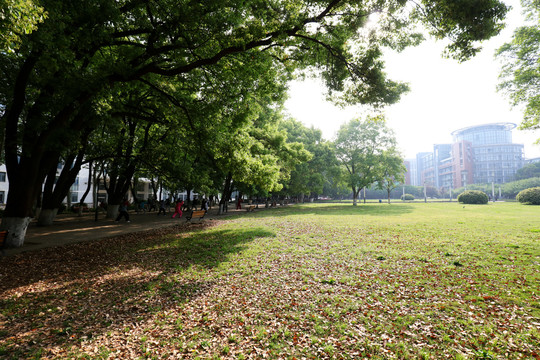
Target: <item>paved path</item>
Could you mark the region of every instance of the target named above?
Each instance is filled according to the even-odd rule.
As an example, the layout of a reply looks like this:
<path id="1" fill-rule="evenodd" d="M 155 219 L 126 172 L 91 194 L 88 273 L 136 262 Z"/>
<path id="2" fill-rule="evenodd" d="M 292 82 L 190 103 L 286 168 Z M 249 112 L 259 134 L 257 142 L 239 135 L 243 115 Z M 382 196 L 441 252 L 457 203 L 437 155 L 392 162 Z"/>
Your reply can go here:
<path id="1" fill-rule="evenodd" d="M 165 216 L 159 215 L 155 212 L 140 213 L 130 212 L 130 223 L 126 223 L 123 219 L 118 223 L 110 219 L 106 219 L 104 213 L 99 213 L 98 222 L 94 220 L 94 213 L 86 213 L 81 217 L 65 214 L 59 215 L 51 226 L 42 227 L 37 225 L 35 221 L 30 224 L 27 232 L 24 244 L 21 248 L 5 249 L 6 256 L 32 251 L 47 247 L 60 246 L 72 243 L 95 240 L 102 238 L 124 234 L 137 232 L 175 225 L 175 224 L 186 223 L 185 215 L 180 219 L 171 219 L 172 211 Z M 211 221 L 215 219 L 222 219 L 225 215 L 217 215 L 217 206 L 208 212 L 203 221 Z M 228 215 L 238 214 L 247 212 L 245 210 L 229 210 Z"/>

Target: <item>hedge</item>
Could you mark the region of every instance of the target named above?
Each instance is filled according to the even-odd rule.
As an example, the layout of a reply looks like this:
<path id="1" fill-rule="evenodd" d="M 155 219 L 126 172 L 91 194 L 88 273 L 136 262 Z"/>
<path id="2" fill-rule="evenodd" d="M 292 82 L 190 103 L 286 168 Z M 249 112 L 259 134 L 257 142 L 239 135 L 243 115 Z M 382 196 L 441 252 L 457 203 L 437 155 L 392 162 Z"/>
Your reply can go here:
<path id="1" fill-rule="evenodd" d="M 521 203 L 529 205 L 540 205 L 540 187 L 535 187 L 533 188 L 525 189 L 518 193 L 517 197 L 516 195 L 516 200 L 520 202 Z"/>
<path id="2" fill-rule="evenodd" d="M 460 194 L 457 199 L 459 203 L 470 204 L 487 204 L 489 200 L 488 195 L 485 193 L 481 191 L 477 190 L 469 190 Z"/>

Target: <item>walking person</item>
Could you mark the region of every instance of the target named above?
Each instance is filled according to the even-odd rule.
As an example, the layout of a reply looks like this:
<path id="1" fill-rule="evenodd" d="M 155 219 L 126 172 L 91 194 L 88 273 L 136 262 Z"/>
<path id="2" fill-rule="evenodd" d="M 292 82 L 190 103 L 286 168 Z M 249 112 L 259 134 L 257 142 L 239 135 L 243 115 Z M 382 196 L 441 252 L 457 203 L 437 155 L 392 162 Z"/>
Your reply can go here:
<path id="1" fill-rule="evenodd" d="M 172 218 L 175 218 L 178 213 L 179 217 L 180 218 L 181 218 L 183 213 L 182 212 L 182 206 L 184 205 L 184 201 L 180 200 L 177 200 L 175 208 L 175 211 L 173 215 L 172 214 Z"/>
<path id="2" fill-rule="evenodd" d="M 236 209 L 238 210 L 243 208 L 241 206 L 242 202 L 242 197 L 240 196 L 237 201 Z"/>
<path id="3" fill-rule="evenodd" d="M 209 201 L 207 199 L 203 198 L 202 200 L 201 209 L 202 210 L 208 211 L 209 207 Z"/>
<path id="4" fill-rule="evenodd" d="M 160 200 L 160 206 L 158 214 L 157 213 L 158 217 L 162 212 L 164 216 L 165 215 L 166 215 L 165 201 L 164 200 Z"/>
<path id="5" fill-rule="evenodd" d="M 145 200 L 141 200 L 141 202 L 139 204 L 139 209 L 144 213 L 146 213 L 146 202 Z"/>
<path id="6" fill-rule="evenodd" d="M 119 213 L 115 221 L 118 223 L 123 216 L 127 222 L 129 223 L 130 222 L 128 210 L 129 202 L 127 199 L 123 199 L 125 200 L 120 204 L 119 209 Z"/>
<path id="7" fill-rule="evenodd" d="M 157 210 L 156 204 L 156 200 L 154 198 L 150 197 L 148 199 L 148 211 L 150 212 L 156 210 Z"/>

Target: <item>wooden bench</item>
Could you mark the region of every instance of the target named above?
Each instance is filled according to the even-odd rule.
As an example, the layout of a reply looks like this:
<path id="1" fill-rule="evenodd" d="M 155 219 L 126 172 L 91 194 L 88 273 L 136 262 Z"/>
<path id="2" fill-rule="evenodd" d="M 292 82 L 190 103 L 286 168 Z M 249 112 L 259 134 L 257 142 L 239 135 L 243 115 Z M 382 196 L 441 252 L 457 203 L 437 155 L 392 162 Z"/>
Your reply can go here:
<path id="1" fill-rule="evenodd" d="M 1 251 L 2 255 L 5 255 L 5 250 L 7 243 L 7 239 L 8 231 L 0 231 L 0 253 Z"/>
<path id="2" fill-rule="evenodd" d="M 253 212 L 255 210 L 256 206 L 257 205 L 249 205 L 247 208 L 247 212 Z"/>
<path id="3" fill-rule="evenodd" d="M 198 218 L 199 220 L 199 221 L 203 219 L 206 214 L 206 210 L 192 210 L 190 214 L 188 215 L 186 215 L 186 222 L 191 222 L 193 218 Z"/>

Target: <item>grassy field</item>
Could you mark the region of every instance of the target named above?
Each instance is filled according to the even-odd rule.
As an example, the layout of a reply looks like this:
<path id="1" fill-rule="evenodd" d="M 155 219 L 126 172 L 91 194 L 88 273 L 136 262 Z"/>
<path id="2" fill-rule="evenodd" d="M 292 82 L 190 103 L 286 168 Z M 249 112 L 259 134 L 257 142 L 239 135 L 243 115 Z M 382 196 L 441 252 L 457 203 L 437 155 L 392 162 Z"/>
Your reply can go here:
<path id="1" fill-rule="evenodd" d="M 220 221 L 208 221 L 202 226 L 181 227 L 48 250 L 2 259 L 0 274 L 0 357 L 16 359 L 28 358 L 209 359 L 317 359 L 321 358 L 352 359 L 540 359 L 540 207 L 503 203 L 465 206 L 455 203 L 366 204 L 355 207 L 347 204 L 303 205 L 250 213 Z"/>

